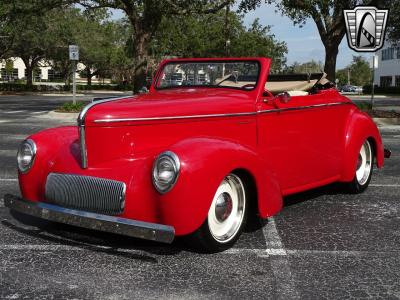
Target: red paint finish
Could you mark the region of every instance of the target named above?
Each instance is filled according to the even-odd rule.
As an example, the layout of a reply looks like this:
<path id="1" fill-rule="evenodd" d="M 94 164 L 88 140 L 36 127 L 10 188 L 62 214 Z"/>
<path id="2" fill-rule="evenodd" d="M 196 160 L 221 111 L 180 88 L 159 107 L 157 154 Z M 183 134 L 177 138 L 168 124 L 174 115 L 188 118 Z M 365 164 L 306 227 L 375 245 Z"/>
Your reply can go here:
<path id="1" fill-rule="evenodd" d="M 88 169 L 81 168 L 80 146 L 77 127 L 64 127 L 42 131 L 29 137 L 37 144 L 37 156 L 32 169 L 26 174 L 19 174 L 22 196 L 32 201 L 43 201 L 47 175 L 52 172 L 86 175 L 123 181 L 126 185 L 126 204 L 122 217 L 174 226 L 177 236 L 193 232 L 204 222 L 216 189 L 226 175 L 235 170 L 244 171 L 256 184 L 259 213 L 262 217 L 272 216 L 282 208 L 282 196 L 323 185 L 335 181 L 351 181 L 354 175 L 358 153 L 364 140 L 369 139 L 373 142 L 378 167 L 382 167 L 384 158 L 382 141 L 377 128 L 370 118 L 334 89 L 320 91 L 312 95 L 291 97 L 289 103 L 281 103 L 263 95 L 271 60 L 266 58 L 246 58 L 259 61 L 261 69 L 256 89 L 250 91 L 222 88 L 176 88 L 165 90 L 157 90 L 152 86 L 149 93 L 97 105 L 90 109 L 85 120 Z M 173 189 L 162 196 L 153 187 L 151 176 L 152 166 L 157 155 L 166 150 L 176 152 L 181 162 L 180 175 Z M 194 59 L 198 61 L 218 59 Z"/>

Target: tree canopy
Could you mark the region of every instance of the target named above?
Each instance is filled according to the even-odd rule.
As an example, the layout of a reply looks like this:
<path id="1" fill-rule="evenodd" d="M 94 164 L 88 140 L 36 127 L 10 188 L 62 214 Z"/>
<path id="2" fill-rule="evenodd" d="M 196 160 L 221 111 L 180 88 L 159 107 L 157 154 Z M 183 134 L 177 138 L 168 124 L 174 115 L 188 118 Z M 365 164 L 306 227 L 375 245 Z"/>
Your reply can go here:
<path id="1" fill-rule="evenodd" d="M 348 83 L 348 73 L 350 70 L 350 84 L 358 86 L 363 86 L 371 84 L 372 77 L 371 70 L 369 64 L 363 56 L 353 56 L 352 63 L 346 67 L 342 69 L 337 71 L 337 77 L 340 85 L 344 85 Z"/>
<path id="2" fill-rule="evenodd" d="M 346 32 L 343 13 L 343 9 L 353 8 L 357 5 L 376 5 L 379 1 L 372 0 L 342 0 L 338 1 L 324 0 L 266 0 L 265 3 L 274 4 L 285 15 L 292 19 L 295 25 L 302 25 L 310 19 L 312 19 L 316 25 L 322 42 L 325 48 L 325 63 L 324 70 L 327 74 L 329 79 L 333 81 L 335 80 L 336 61 L 339 50 L 339 46 Z M 264 1 L 260 0 L 243 0 L 240 4 L 241 9 L 246 11 L 257 8 Z"/>

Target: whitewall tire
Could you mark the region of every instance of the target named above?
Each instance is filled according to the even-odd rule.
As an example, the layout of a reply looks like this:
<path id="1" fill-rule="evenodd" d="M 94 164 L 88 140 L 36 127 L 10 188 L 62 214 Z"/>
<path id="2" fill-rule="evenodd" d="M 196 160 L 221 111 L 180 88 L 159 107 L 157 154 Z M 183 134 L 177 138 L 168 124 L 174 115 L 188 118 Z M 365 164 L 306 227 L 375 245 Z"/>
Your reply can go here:
<path id="1" fill-rule="evenodd" d="M 353 193 L 360 193 L 364 191 L 368 186 L 372 176 L 373 167 L 374 159 L 374 154 L 372 146 L 370 140 L 365 140 L 360 150 L 357 158 L 356 169 L 355 175 L 353 181 L 348 184 L 349 190 Z"/>
<path id="2" fill-rule="evenodd" d="M 207 217 L 204 223 L 195 233 L 191 235 L 191 239 L 199 250 L 207 252 L 213 252 L 222 251 L 231 247 L 236 241 L 240 235 L 246 221 L 249 199 L 247 199 L 246 184 L 237 174 L 230 173 L 221 182 L 216 191 L 209 209 Z"/>

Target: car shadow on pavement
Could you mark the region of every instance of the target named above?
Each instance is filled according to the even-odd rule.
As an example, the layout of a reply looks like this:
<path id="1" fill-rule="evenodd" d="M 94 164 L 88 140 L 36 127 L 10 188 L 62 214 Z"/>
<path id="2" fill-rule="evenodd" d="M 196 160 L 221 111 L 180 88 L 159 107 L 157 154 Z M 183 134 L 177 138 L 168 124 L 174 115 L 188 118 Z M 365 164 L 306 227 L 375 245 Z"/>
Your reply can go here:
<path id="1" fill-rule="evenodd" d="M 123 236 L 115 234 L 97 231 L 49 221 L 44 220 L 17 212 L 11 210 L 10 213 L 20 224 L 4 220 L 0 223 L 10 229 L 35 238 L 39 238 L 48 242 L 66 246 L 78 247 L 86 250 L 140 260 L 152 263 L 158 263 L 157 257 L 151 255 L 174 255 L 181 251 L 180 247 L 175 242 L 170 245 L 162 244 L 155 242 Z M 26 226 L 31 226 L 35 228 L 26 228 Z"/>
<path id="2" fill-rule="evenodd" d="M 287 196 L 283 198 L 283 203 L 284 207 L 287 207 L 291 206 L 307 201 L 312 200 L 325 195 L 333 195 L 346 194 L 346 192 L 344 188 L 343 183 L 333 183 L 328 185 L 309 190 L 291 195 Z"/>

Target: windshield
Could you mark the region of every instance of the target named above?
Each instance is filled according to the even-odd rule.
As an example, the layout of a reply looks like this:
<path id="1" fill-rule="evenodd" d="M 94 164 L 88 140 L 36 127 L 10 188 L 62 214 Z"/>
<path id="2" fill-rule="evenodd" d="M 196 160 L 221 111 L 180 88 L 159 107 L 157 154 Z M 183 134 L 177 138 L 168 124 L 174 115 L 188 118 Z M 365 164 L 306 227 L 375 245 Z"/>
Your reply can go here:
<path id="1" fill-rule="evenodd" d="M 254 61 L 212 61 L 208 62 L 170 62 L 165 65 L 160 75 L 156 84 L 156 88 L 161 89 L 165 88 L 184 87 L 224 87 L 248 90 L 254 89 L 258 80 L 260 66 L 258 62 Z"/>

